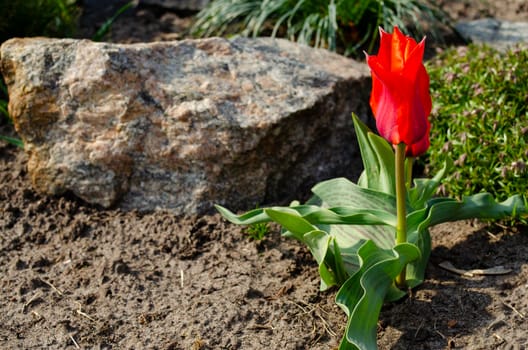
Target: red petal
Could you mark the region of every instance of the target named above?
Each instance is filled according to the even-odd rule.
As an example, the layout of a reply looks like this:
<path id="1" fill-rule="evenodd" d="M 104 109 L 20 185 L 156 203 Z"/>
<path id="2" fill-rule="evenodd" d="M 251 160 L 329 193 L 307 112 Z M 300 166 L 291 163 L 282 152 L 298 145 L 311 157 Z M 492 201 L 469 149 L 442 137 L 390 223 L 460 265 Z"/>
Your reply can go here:
<path id="1" fill-rule="evenodd" d="M 412 157 L 416 157 L 421 155 L 426 152 L 430 145 L 429 130 L 430 132 L 430 125 L 428 122 L 428 127 L 426 132 L 422 138 L 422 139 L 418 141 L 418 142 L 411 145 L 407 146 L 406 152 L 406 156 Z"/>
<path id="2" fill-rule="evenodd" d="M 372 89 L 370 104 L 376 119 L 376 124 L 380 135 L 393 144 L 404 143 L 408 145 L 408 155 L 417 155 L 423 153 L 429 146 L 429 131 L 430 125 L 427 118 L 431 110 L 431 99 L 429 93 L 429 78 L 422 62 L 425 43 L 425 39 L 418 43 L 411 38 L 404 35 L 395 26 L 393 34 L 389 34 L 380 29 L 380 36 L 381 40 L 378 55 L 374 56 L 367 55 L 367 61 L 372 73 Z"/>
<path id="3" fill-rule="evenodd" d="M 425 45 L 425 37 L 418 45 L 414 46 L 413 50 L 409 52 L 409 53 L 406 59 L 405 65 L 402 70 L 402 74 L 411 81 L 415 81 L 418 74 L 419 69 L 423 66 L 423 57 Z"/>
<path id="4" fill-rule="evenodd" d="M 377 56 L 382 66 L 387 67 L 385 68 L 390 69 L 391 65 L 391 54 L 392 50 L 391 48 L 392 38 L 392 34 L 387 33 L 380 27 L 380 45 Z"/>

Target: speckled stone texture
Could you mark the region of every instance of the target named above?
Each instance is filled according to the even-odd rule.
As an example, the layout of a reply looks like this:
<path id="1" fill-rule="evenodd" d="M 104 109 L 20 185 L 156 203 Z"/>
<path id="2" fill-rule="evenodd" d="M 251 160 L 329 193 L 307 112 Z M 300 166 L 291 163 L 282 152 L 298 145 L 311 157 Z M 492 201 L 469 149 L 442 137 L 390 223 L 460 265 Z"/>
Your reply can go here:
<path id="1" fill-rule="evenodd" d="M 144 210 L 167 209 L 186 214 L 209 212 L 215 202 L 235 209 L 250 209 L 256 205 L 283 202 L 305 196 L 317 181 L 336 176 L 356 177 L 361 168 L 350 115 L 355 111 L 364 121 L 367 117 L 369 89 L 369 72 L 366 65 L 323 50 L 313 49 L 283 40 L 238 38 L 233 40 L 217 38 L 129 45 L 91 42 L 86 40 L 30 38 L 6 41 L 1 48 L 1 67 L 10 95 L 9 110 L 28 155 L 28 169 L 33 186 L 38 192 L 56 195 L 71 192 L 85 201 L 107 207 Z"/>

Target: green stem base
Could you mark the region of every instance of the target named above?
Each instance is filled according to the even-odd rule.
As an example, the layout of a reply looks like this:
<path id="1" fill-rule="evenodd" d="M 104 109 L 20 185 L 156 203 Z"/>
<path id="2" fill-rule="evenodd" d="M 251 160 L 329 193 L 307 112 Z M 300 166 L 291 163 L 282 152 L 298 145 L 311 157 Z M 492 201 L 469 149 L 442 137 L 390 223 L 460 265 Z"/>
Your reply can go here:
<path id="1" fill-rule="evenodd" d="M 407 239 L 406 206 L 406 192 L 405 169 L 405 155 L 406 145 L 403 143 L 396 145 L 395 164 L 396 199 L 397 212 L 396 235 L 396 244 L 406 243 Z M 396 278 L 396 285 L 402 289 L 406 289 L 406 267 L 404 267 L 401 273 Z"/>

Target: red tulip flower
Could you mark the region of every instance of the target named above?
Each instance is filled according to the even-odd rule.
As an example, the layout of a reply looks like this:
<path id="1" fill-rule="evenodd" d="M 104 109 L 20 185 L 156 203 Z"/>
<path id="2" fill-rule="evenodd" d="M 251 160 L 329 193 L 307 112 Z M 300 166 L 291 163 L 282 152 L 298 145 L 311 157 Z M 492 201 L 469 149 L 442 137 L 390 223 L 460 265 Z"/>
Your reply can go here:
<path id="1" fill-rule="evenodd" d="M 406 156 L 415 157 L 425 152 L 429 146 L 429 136 L 430 124 L 427 118 L 431 111 L 431 98 L 429 92 L 429 78 L 422 61 L 424 52 L 425 38 L 419 44 L 413 39 L 401 33 L 396 26 L 392 35 L 380 29 L 380 47 L 377 55 L 367 55 L 367 62 L 372 72 L 372 89 L 370 103 L 375 118 L 378 131 L 382 137 L 394 145 L 402 143 L 406 144 Z"/>

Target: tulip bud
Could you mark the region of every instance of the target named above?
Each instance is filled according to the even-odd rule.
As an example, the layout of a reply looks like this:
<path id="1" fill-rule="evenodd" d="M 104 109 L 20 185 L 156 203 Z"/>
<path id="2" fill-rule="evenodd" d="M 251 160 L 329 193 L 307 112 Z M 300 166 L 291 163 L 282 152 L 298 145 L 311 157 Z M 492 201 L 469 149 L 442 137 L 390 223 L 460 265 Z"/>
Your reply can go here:
<path id="1" fill-rule="evenodd" d="M 406 144 L 406 155 L 414 157 L 424 153 L 429 148 L 429 140 L 430 124 L 428 120 L 432 105 L 429 90 L 429 77 L 422 62 L 425 44 L 425 39 L 418 43 L 413 39 L 403 35 L 396 26 L 392 35 L 380 29 L 381 42 L 379 51 L 377 55 L 367 55 L 367 62 L 372 72 L 372 89 L 370 103 L 376 122 L 377 129 L 381 136 L 394 145 L 402 143 Z"/>

